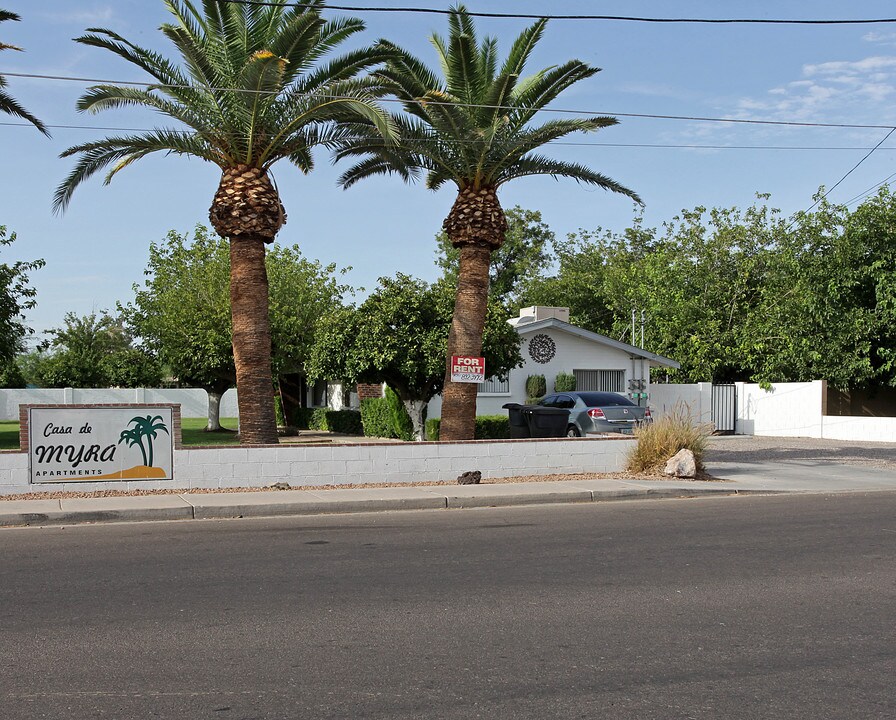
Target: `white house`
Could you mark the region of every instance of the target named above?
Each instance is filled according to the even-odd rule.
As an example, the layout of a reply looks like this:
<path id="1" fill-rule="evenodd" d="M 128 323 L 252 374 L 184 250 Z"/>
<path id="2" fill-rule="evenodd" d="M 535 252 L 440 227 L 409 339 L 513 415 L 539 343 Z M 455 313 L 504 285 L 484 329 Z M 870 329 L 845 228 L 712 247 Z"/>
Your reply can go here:
<path id="1" fill-rule="evenodd" d="M 577 390 L 607 391 L 625 394 L 641 405 L 649 404 L 651 368 L 680 368 L 676 361 L 570 324 L 568 308 L 536 306 L 522 309 L 519 317 L 509 321 L 520 334 L 524 365 L 511 371 L 504 382 L 494 378 L 480 385 L 477 403 L 477 415 L 505 414 L 502 406 L 509 402 L 526 403 L 526 380 L 531 375 L 545 375 L 548 394 L 554 392 L 554 381 L 559 372 L 575 375 Z M 441 417 L 441 396 L 429 402 L 428 417 Z"/>

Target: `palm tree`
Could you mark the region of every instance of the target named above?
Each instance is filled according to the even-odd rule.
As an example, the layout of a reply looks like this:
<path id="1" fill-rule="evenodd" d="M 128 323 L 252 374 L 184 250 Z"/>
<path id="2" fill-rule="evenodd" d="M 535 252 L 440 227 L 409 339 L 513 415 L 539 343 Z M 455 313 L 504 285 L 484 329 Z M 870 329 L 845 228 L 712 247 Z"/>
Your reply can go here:
<path id="1" fill-rule="evenodd" d="M 7 80 L 0 74 L 0 112 L 23 118 L 32 124 L 45 135 L 49 136 L 49 132 L 42 122 L 26 110 L 10 95 L 1 88 L 7 87 Z M 15 13 L 6 10 L 0 9 L 0 22 L 12 20 L 13 21 L 20 21 L 20 16 Z M 0 50 L 16 50 L 21 51 L 21 48 L 0 42 Z"/>
<path id="2" fill-rule="evenodd" d="M 402 140 L 399 147 L 386 145 L 369 124 L 356 126 L 354 136 L 340 144 L 335 158 L 364 157 L 339 179 L 345 188 L 368 176 L 396 173 L 408 182 L 424 174 L 427 188 L 434 190 L 451 181 L 457 186 L 458 196 L 443 226 L 453 246 L 459 250 L 460 264 L 454 312 L 448 343 L 447 355 L 480 355 L 488 294 L 490 256 L 504 241 L 507 224 L 496 190 L 509 180 L 531 175 L 563 176 L 629 196 L 640 203 L 638 195 L 609 178 L 580 164 L 551 159 L 535 152 L 539 147 L 572 133 L 594 131 L 617 123 L 612 117 L 588 117 L 550 120 L 540 125 L 532 124 L 533 117 L 568 87 L 600 71 L 576 59 L 523 77 L 524 65 L 545 30 L 546 20 L 539 20 L 517 37 L 504 63 L 498 68 L 497 41 L 487 37 L 478 45 L 473 22 L 462 5 L 449 13 L 449 37 L 431 36 L 445 80 L 413 56 L 384 40 L 378 45 L 395 55 L 377 74 L 401 102 L 407 115 L 396 118 Z M 452 383 L 447 369 L 442 408 L 441 438 L 453 441 L 474 438 L 476 385 Z"/>
<path id="3" fill-rule="evenodd" d="M 147 438 L 148 452 L 144 455 L 146 465 L 152 467 L 153 463 L 153 442 L 157 437 L 158 431 L 163 431 L 169 435 L 166 425 L 162 422 L 163 418 L 158 415 L 154 417 L 148 415 L 144 417 L 137 416 L 128 423 L 134 423 L 134 431 L 138 436 Z"/>
<path id="4" fill-rule="evenodd" d="M 364 121 L 388 136 L 393 131 L 388 119 L 375 103 L 376 83 L 358 75 L 390 56 L 385 48 L 364 48 L 321 62 L 334 47 L 364 28 L 360 19 L 323 20 L 323 0 L 274 1 L 268 4 L 233 3 L 222 0 L 203 0 L 201 10 L 191 0 L 164 0 L 177 22 L 163 24 L 160 29 L 181 55 L 180 65 L 134 44 L 110 30 L 93 28 L 77 42 L 108 50 L 150 74 L 158 83 L 143 89 L 105 85 L 91 87 L 78 102 L 78 110 L 91 112 L 131 106 L 150 108 L 182 124 L 187 129 L 157 129 L 135 135 L 112 137 L 71 147 L 61 156 L 80 155 L 74 169 L 56 190 L 54 208 L 65 209 L 77 185 L 107 167 L 106 184 L 120 170 L 147 155 L 159 152 L 191 156 L 216 164 L 223 173 L 210 210 L 210 220 L 216 231 L 230 242 L 230 289 L 233 344 L 242 444 L 277 443 L 271 366 L 271 344 L 265 250 L 287 218 L 269 169 L 277 161 L 284 158 L 307 174 L 313 167 L 312 148 L 318 145 L 330 146 L 346 132 L 343 123 Z"/>

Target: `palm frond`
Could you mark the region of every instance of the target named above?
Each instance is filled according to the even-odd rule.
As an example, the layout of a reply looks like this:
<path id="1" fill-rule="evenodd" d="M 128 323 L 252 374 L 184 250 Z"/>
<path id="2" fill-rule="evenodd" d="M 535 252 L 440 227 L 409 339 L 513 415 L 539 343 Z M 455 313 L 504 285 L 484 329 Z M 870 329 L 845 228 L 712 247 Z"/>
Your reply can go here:
<path id="1" fill-rule="evenodd" d="M 529 154 L 503 169 L 496 181 L 497 186 L 509 180 L 527 176 L 540 175 L 548 175 L 556 178 L 564 177 L 628 196 L 637 203 L 644 204 L 639 196 L 633 191 L 604 175 L 596 172 L 581 164 L 561 161 L 533 154 Z"/>
<path id="2" fill-rule="evenodd" d="M 71 147 L 61 153 L 60 157 L 80 156 L 74 168 L 54 192 L 53 209 L 57 212 L 65 209 L 78 185 L 109 166 L 117 163 L 105 180 L 105 184 L 109 183 L 114 174 L 128 164 L 151 153 L 162 152 L 196 156 L 221 166 L 226 166 L 228 159 L 199 136 L 163 130 L 156 130 L 138 135 L 123 137 L 112 137 Z"/>

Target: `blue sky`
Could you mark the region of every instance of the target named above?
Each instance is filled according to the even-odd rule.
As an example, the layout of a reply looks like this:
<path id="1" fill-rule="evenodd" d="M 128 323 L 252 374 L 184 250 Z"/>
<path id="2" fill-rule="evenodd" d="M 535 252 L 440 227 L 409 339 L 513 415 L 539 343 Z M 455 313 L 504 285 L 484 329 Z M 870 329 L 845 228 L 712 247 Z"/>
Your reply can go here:
<path id="1" fill-rule="evenodd" d="M 553 107 L 607 114 L 633 113 L 896 126 L 896 26 L 656 25 L 630 22 L 554 20 L 532 61 L 532 70 L 577 57 L 604 70 L 558 99 Z M 43 258 L 48 265 L 32 275 L 39 305 L 27 318 L 38 332 L 60 324 L 65 312 L 90 313 L 132 298 L 131 284 L 142 281 L 150 242 L 162 240 L 170 229 L 185 232 L 204 222 L 219 178 L 216 167 L 183 157 L 149 157 L 120 173 L 108 187 L 98 177 L 79 187 L 66 214 L 54 216 L 50 207 L 54 189 L 72 166 L 57 156 L 68 146 L 109 134 L 91 129 L 53 129 L 49 140 L 32 128 L 1 124 L 0 135 L 4 169 L 0 222 L 19 235 L 15 245 L 0 252 L 0 261 Z M 583 162 L 637 191 L 645 201 L 645 223 L 657 226 L 683 209 L 698 206 L 748 206 L 757 192 L 771 193 L 771 203 L 788 215 L 809 206 L 819 185 L 832 186 L 886 135 L 887 130 L 798 128 L 620 117 L 620 125 L 550 148 L 554 156 Z M 284 162 L 273 168 L 289 218 L 277 242 L 299 245 L 306 257 L 351 268 L 349 283 L 372 288 L 378 277 L 401 272 L 435 280 L 434 238 L 455 197 L 451 187 L 434 193 L 394 178 L 370 179 L 344 192 L 335 185 L 339 170 L 320 152 L 315 172 L 304 177 Z M 0 24 L 0 39 L 26 49 L 0 53 L 0 73 L 6 73 L 11 94 L 47 124 L 146 129 L 165 121 L 136 111 L 108 112 L 94 116 L 76 113 L 75 102 L 88 83 L 11 77 L 11 73 L 142 81 L 139 71 L 105 52 L 70 41 L 91 26 L 112 28 L 134 42 L 171 54 L 157 27 L 168 18 L 162 0 L 42 0 L 0 0 L 0 6 L 22 15 L 22 22 Z M 819 0 L 756 0 L 751 3 L 557 0 L 467 0 L 474 11 L 616 14 L 659 17 L 882 18 L 894 16 L 892 1 L 862 0 L 849 4 Z M 629 225 L 636 209 L 628 199 L 561 180 L 530 178 L 505 186 L 499 197 L 506 208 L 517 204 L 539 210 L 557 235 L 599 227 L 620 231 Z M 435 64 L 427 39 L 431 31 L 445 32 L 444 16 L 357 12 L 369 26 L 357 45 L 386 36 Z M 833 201 L 846 202 L 896 172 L 896 133 L 830 195 Z M 476 22 L 481 32 L 497 36 L 503 50 L 530 20 L 482 19 Z M 377 0 L 376 4 L 345 0 L 344 5 L 448 8 L 446 0 Z M 823 148 L 796 150 L 630 147 L 624 145 L 777 146 Z M 0 115 L 0 124 L 18 120 Z"/>

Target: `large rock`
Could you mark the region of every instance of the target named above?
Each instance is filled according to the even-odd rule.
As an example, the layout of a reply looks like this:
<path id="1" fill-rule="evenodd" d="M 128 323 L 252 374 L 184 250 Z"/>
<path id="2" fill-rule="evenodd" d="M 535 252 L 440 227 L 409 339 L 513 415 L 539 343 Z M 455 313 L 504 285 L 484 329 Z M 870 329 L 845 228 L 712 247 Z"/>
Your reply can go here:
<path id="1" fill-rule="evenodd" d="M 663 474 L 679 478 L 695 478 L 697 473 L 696 462 L 693 452 L 688 449 L 682 449 L 674 456 L 667 461 Z"/>

